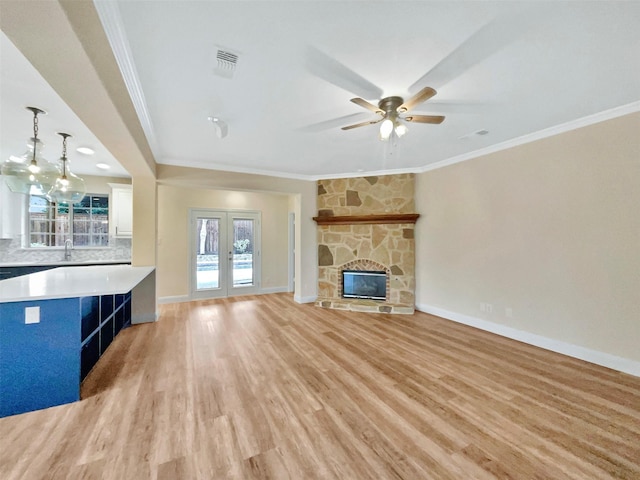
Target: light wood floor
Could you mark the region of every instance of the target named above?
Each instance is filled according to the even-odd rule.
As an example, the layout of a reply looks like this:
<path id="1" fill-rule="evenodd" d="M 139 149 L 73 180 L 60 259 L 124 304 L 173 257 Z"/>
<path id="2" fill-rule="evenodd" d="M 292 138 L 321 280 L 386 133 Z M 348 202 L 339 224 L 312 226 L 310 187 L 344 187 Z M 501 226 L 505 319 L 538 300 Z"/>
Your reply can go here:
<path id="1" fill-rule="evenodd" d="M 239 479 L 494 479 L 569 479 L 640 478 L 640 379 L 542 350 L 421 313 L 411 316 L 372 315 L 323 309 L 309 305 L 296 305 L 288 293 L 162 306 L 160 322 L 132 327 L 122 332 L 83 385 L 83 401 L 0 420 L 0 478 L 7 479 Z"/>

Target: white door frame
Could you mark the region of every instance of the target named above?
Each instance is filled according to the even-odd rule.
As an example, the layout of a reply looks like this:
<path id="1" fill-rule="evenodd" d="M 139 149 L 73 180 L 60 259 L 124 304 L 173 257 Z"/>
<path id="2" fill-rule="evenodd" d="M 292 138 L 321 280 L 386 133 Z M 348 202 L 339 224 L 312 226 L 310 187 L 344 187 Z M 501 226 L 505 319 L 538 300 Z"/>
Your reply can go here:
<path id="1" fill-rule="evenodd" d="M 200 299 L 226 297 L 230 296 L 259 293 L 261 282 L 261 212 L 256 211 L 190 208 L 189 213 L 189 255 L 188 259 L 189 281 L 189 293 L 190 299 Z M 198 290 L 196 278 L 197 272 L 196 258 L 197 254 L 197 233 L 195 229 L 197 218 L 219 218 L 218 287 L 216 288 Z M 249 219 L 254 221 L 254 235 L 252 275 L 252 285 L 246 285 L 234 286 L 232 265 L 233 253 L 233 219 Z"/>
<path id="2" fill-rule="evenodd" d="M 295 288 L 295 221 L 295 213 L 290 211 L 289 216 L 289 248 L 288 255 L 289 259 L 288 282 L 288 292 L 294 292 Z"/>

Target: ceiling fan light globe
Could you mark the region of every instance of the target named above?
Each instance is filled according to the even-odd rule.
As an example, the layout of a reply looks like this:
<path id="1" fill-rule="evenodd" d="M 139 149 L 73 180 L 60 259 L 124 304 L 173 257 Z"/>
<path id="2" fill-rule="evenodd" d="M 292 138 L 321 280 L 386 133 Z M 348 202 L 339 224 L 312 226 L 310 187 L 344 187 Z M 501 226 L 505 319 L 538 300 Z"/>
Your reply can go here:
<path id="1" fill-rule="evenodd" d="M 402 137 L 403 136 L 408 132 L 408 128 L 402 123 L 398 123 L 395 127 L 395 132 L 398 137 Z"/>
<path id="2" fill-rule="evenodd" d="M 388 119 L 385 119 L 382 123 L 380 127 L 380 139 L 384 141 L 388 140 L 390 136 L 393 131 L 394 127 L 392 120 Z"/>

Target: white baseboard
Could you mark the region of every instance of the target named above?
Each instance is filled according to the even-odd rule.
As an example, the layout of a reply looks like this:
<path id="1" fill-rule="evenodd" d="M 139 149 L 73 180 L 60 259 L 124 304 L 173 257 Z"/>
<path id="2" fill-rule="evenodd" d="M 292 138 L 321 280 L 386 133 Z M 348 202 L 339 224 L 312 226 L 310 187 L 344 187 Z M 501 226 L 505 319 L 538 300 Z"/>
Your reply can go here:
<path id="1" fill-rule="evenodd" d="M 149 323 L 156 322 L 158 318 L 158 314 L 156 313 L 144 313 L 146 314 L 141 314 L 133 315 L 131 320 L 131 324 L 134 325 L 145 323 Z"/>
<path id="2" fill-rule="evenodd" d="M 177 303 L 188 302 L 194 300 L 198 300 L 198 298 L 192 298 L 188 295 L 180 295 L 176 296 L 166 296 L 158 298 L 158 304 Z M 272 287 L 262 289 L 257 293 L 252 294 L 266 294 L 287 292 L 289 290 L 285 285 L 280 287 Z"/>
<path id="3" fill-rule="evenodd" d="M 171 296 L 159 297 L 157 301 L 158 301 L 159 304 L 174 303 L 179 303 L 191 301 L 191 298 L 187 295 L 180 295 L 178 296 Z"/>
<path id="4" fill-rule="evenodd" d="M 309 296 L 303 297 L 294 295 L 294 301 L 301 304 L 308 303 L 312 303 L 316 301 L 317 297 L 318 296 Z"/>
<path id="5" fill-rule="evenodd" d="M 599 365 L 632 375 L 640 377 L 640 362 L 593 350 L 587 348 L 531 333 L 470 316 L 446 310 L 441 308 L 423 304 L 419 304 L 415 307 L 420 311 L 473 327 L 535 346 Z"/>
<path id="6" fill-rule="evenodd" d="M 289 291 L 287 286 L 282 286 L 280 287 L 276 287 L 262 288 L 260 293 L 262 294 L 281 293 L 285 293 Z"/>

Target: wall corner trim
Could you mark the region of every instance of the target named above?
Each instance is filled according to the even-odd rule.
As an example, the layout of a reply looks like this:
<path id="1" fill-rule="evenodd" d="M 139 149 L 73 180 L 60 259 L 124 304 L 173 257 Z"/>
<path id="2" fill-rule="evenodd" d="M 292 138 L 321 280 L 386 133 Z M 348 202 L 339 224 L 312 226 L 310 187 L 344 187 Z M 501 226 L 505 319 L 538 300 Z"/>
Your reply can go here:
<path id="1" fill-rule="evenodd" d="M 640 362 L 598 351 L 520 330 L 474 317 L 450 311 L 437 307 L 424 304 L 417 304 L 416 309 L 422 312 L 467 325 L 505 337 L 519 341 L 548 350 L 592 363 L 635 376 L 640 378 Z"/>
<path id="2" fill-rule="evenodd" d="M 316 301 L 317 297 L 318 296 L 307 296 L 305 297 L 294 295 L 294 301 L 297 303 L 301 304 L 308 303 L 312 303 Z"/>

